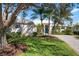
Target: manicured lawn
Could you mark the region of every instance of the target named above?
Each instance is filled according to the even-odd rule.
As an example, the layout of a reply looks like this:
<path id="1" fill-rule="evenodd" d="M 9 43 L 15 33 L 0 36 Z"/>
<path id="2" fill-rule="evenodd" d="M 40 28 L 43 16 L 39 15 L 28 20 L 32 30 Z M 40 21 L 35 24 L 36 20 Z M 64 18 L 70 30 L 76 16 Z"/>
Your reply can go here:
<path id="1" fill-rule="evenodd" d="M 29 45 L 28 46 L 28 50 L 25 52 L 19 55 L 30 56 L 72 56 L 73 54 L 73 56 L 77 55 L 65 42 L 61 41 L 56 38 L 42 37 L 28 37 L 24 40 L 25 44 Z"/>

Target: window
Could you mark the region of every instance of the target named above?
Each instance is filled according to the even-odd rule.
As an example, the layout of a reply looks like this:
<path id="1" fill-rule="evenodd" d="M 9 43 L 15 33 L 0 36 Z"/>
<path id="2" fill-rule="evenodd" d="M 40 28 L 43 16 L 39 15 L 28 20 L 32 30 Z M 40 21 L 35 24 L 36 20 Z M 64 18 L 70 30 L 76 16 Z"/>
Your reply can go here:
<path id="1" fill-rule="evenodd" d="M 20 26 L 20 24 L 16 24 L 15 27 L 15 28 L 19 28 Z"/>

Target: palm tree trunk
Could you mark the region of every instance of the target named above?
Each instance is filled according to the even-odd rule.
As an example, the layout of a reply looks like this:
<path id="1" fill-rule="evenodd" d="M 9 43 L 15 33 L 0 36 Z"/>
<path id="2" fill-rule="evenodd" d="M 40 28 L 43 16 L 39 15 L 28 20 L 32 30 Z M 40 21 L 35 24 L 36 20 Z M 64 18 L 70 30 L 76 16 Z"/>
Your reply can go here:
<path id="1" fill-rule="evenodd" d="M 41 34 L 45 33 L 43 31 L 43 26 L 42 19 L 42 15 L 40 15 L 41 25 Z"/>
<path id="2" fill-rule="evenodd" d="M 56 24 L 54 20 L 53 31 L 54 34 L 56 32 L 56 28 L 55 30 L 56 27 Z"/>
<path id="3" fill-rule="evenodd" d="M 49 34 L 48 32 L 49 36 L 51 34 L 50 23 L 50 16 L 49 19 Z"/>

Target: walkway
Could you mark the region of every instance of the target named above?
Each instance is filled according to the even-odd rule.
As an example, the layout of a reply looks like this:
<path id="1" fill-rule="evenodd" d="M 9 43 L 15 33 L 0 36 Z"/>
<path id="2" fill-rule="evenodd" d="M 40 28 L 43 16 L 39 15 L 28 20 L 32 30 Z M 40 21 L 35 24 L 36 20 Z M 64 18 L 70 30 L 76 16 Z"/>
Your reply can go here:
<path id="1" fill-rule="evenodd" d="M 50 36 L 54 36 L 62 40 L 68 44 L 69 44 L 69 46 L 73 48 L 73 50 L 77 52 L 79 55 L 79 39 L 75 38 L 73 37 L 75 36 L 65 35 L 52 35 Z"/>

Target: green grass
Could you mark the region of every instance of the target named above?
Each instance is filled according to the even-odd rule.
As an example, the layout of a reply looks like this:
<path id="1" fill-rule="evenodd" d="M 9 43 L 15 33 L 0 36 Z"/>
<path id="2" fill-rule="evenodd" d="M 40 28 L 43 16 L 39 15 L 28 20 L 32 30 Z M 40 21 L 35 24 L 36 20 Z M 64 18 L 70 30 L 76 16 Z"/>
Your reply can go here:
<path id="1" fill-rule="evenodd" d="M 65 42 L 61 41 L 56 38 L 51 38 L 37 37 L 28 37 L 25 41 L 28 46 L 29 47 L 27 51 L 22 54 L 19 55 L 32 56 L 73 56 L 77 55 Z"/>

